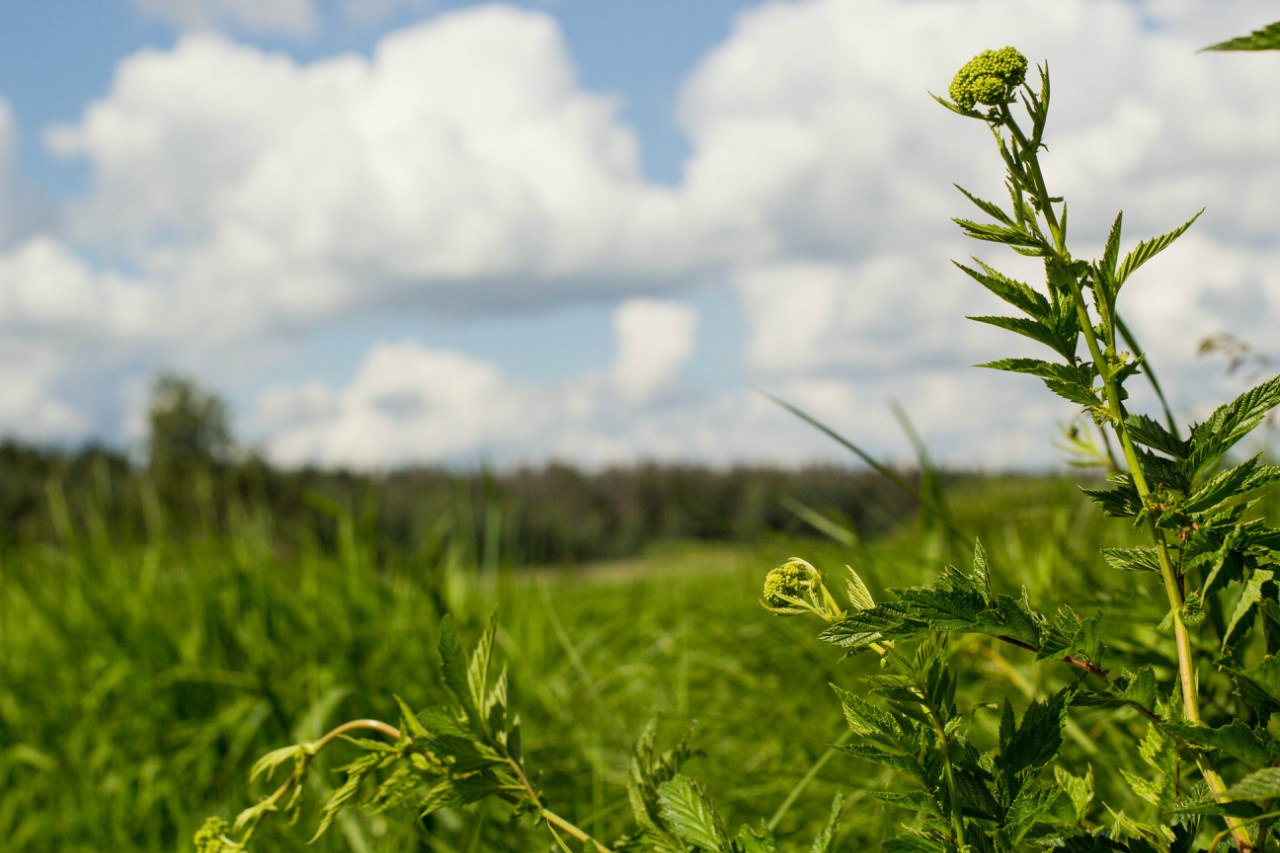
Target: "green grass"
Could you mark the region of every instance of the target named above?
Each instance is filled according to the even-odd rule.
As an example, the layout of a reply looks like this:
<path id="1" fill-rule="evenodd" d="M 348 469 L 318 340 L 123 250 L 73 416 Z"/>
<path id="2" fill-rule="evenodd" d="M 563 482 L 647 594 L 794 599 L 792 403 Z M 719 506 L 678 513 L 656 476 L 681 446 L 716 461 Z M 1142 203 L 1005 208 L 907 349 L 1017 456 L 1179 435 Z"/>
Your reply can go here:
<path id="1" fill-rule="evenodd" d="M 823 756 L 844 728 L 828 682 L 852 685 L 871 660 L 840 661 L 838 651 L 813 639 L 819 623 L 771 616 L 757 604 L 764 572 L 795 553 L 833 574 L 853 563 L 875 590 L 923 582 L 963 547 L 909 520 L 891 537 L 871 544 L 770 538 L 729 546 L 677 542 L 650 549 L 642 559 L 578 567 L 509 572 L 471 570 L 461 551 L 443 547 L 417 558 L 388 558 L 346 518 L 337 557 L 317 547 L 276 554 L 271 522 L 245 512 L 225 536 L 118 543 L 101 527 L 67 535 L 64 544 L 0 554 L 0 836 L 24 851 L 184 850 L 195 827 L 209 814 L 233 815 L 264 789 L 245 782 L 249 765 L 267 749 L 315 736 L 344 719 L 373 716 L 394 720 L 393 693 L 420 707 L 438 694 L 434 640 L 442 609 L 451 609 L 470 638 L 495 607 L 501 617 L 500 646 L 514 676 L 514 704 L 523 718 L 527 760 L 555 810 L 608 839 L 628 822 L 623 788 L 632 740 L 653 715 L 670 741 L 696 720 L 691 774 L 703 780 L 731 823 L 770 818 L 816 762 L 826 763 L 779 821 L 779 832 L 812 835 L 836 789 L 852 793 L 857 819 L 843 822 L 847 850 L 878 837 L 880 821 L 899 818 L 858 792 L 887 781 L 849 756 Z M 1022 583 L 1045 608 L 1087 590 L 1102 607 L 1140 604 L 1132 578 L 1115 577 L 1096 556 L 1105 530 L 1072 489 L 1051 481 L 1017 481 L 952 496 L 958 528 L 983 537 L 996 567 L 996 582 L 1012 591 Z M 546 834 L 454 812 L 435 819 L 430 836 L 408 815 L 349 817 L 311 849 L 321 851 L 546 849 Z M 1020 652 L 964 645 L 970 674 L 1018 699 L 1049 685 L 1029 679 Z M 300 849 L 307 827 L 268 826 L 263 849 Z M 992 515 L 1018 489 L 1013 515 Z M 1105 729 L 1079 735 L 1106 743 Z"/>

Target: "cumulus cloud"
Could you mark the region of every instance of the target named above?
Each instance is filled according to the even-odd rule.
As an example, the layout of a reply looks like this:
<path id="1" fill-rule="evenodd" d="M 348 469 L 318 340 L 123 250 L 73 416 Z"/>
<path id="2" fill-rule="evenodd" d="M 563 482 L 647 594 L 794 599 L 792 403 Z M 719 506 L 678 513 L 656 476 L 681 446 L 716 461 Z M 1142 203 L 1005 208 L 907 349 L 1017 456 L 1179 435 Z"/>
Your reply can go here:
<path id="1" fill-rule="evenodd" d="M 269 390 L 259 399 L 257 416 L 273 433 L 267 444 L 272 456 L 285 463 L 320 462 L 368 468 L 406 461 L 435 461 L 456 456 L 471 456 L 500 437 L 504 441 L 517 440 L 530 425 L 527 395 L 510 385 L 493 365 L 455 352 L 428 349 L 409 341 L 375 346 L 365 357 L 352 380 L 342 389 L 318 383 Z"/>
<path id="2" fill-rule="evenodd" d="M 671 385 L 694 352 L 698 319 L 696 312 L 682 304 L 645 298 L 635 298 L 623 303 L 614 314 L 614 326 L 618 349 L 611 376 L 615 388 L 622 398 L 632 403 L 646 402 Z"/>
<path id="3" fill-rule="evenodd" d="M 958 458 L 1051 459 L 1046 439 L 1036 458 L 1023 436 L 1062 415 L 1034 382 L 974 375 L 965 365 L 1009 354 L 1008 336 L 959 318 L 994 311 L 992 300 L 946 261 L 990 249 L 961 242 L 949 218 L 972 213 L 950 183 L 1000 198 L 999 163 L 985 129 L 942 110 L 929 99 L 975 51 L 1012 42 L 1055 72 L 1048 178 L 1071 199 L 1072 229 L 1086 247 L 1100 246 L 1117 208 L 1125 208 L 1126 243 L 1170 229 L 1206 204 L 1210 209 L 1184 240 L 1140 273 L 1125 298 L 1142 341 L 1174 372 L 1186 370 L 1205 388 L 1213 368 L 1192 358 L 1199 337 L 1230 327 L 1265 345 L 1280 315 L 1280 255 L 1274 187 L 1280 186 L 1280 114 L 1273 93 L 1277 57 L 1196 55 L 1196 48 L 1258 25 L 1250 3 L 986 0 L 810 0 L 764 4 L 740 14 L 727 40 L 707 52 L 685 85 L 678 109 L 692 152 L 674 187 L 645 180 L 636 133 L 620 121 L 618 101 L 582 86 L 563 35 L 551 15 L 505 6 L 475 6 L 386 35 L 370 53 L 303 62 L 207 31 L 211 25 L 301 35 L 315 16 L 310 2 L 137 0 L 191 29 L 172 49 L 142 51 L 119 63 L 109 91 L 76 121 L 47 131 L 49 148 L 90 165 L 90 189 L 68 207 L 64 230 L 8 239 L 0 218 L 0 331 L 27 342 L 46 359 L 28 398 L 64 401 L 46 420 L 64 431 L 86 421 L 65 391 L 72 367 L 53 342 L 73 341 L 143 370 L 180 356 L 226 378 L 230 358 L 357 318 L 391 314 L 459 318 L 592 302 L 617 305 L 613 365 L 540 385 L 515 380 L 499 356 L 372 340 L 354 377 L 277 387 L 258 400 L 253 417 L 277 458 L 371 465 L 501 447 L 506 453 L 615 459 L 640 454 L 769 455 L 769 438 L 786 435 L 787 453 L 817 451 L 745 391 L 706 389 L 702 401 L 680 394 L 681 377 L 697 359 L 698 314 L 677 300 L 695 283 L 718 282 L 741 300 L 744 378 L 802 402 L 856 434 L 895 446 L 899 433 L 883 402 L 895 397 Z M 0 108 L 0 183 L 13 123 Z"/>
<path id="4" fill-rule="evenodd" d="M 226 25 L 250 33 L 309 36 L 316 27 L 318 14 L 313 0 L 135 0 L 136 7 L 143 13 L 164 19 L 183 29 L 209 29 Z"/>
<path id="5" fill-rule="evenodd" d="M 64 156 L 87 158 L 93 169 L 93 189 L 70 212 L 75 237 L 114 251 L 198 293 L 209 279 L 223 289 L 249 289 L 277 317 L 308 308 L 322 314 L 405 299 L 435 311 L 490 310 L 557 300 L 601 290 L 601 281 L 661 281 L 688 264 L 667 190 L 646 185 L 639 174 L 635 136 L 617 121 L 615 101 L 580 89 L 561 32 L 547 15 L 497 5 L 454 13 L 384 37 L 370 58 L 346 56 L 305 65 L 212 35 L 185 36 L 172 51 L 141 53 L 121 63 L 109 96 L 90 107 L 81 121 L 49 132 L 50 147 Z"/>

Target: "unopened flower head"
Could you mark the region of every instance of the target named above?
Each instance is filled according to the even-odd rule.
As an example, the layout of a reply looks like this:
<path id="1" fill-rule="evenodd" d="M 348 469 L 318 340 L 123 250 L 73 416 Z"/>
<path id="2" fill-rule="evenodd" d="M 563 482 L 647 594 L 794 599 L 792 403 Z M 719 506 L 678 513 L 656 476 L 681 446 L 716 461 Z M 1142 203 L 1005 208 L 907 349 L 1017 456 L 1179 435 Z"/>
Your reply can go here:
<path id="1" fill-rule="evenodd" d="M 1014 90 L 1024 82 L 1028 65 L 1026 57 L 1011 46 L 996 50 L 984 51 L 965 64 L 954 77 L 949 89 L 950 97 L 959 108 L 969 111 L 977 104 L 997 106 L 1007 103 L 1012 99 Z"/>
<path id="2" fill-rule="evenodd" d="M 821 580 L 821 576 L 817 569 L 808 562 L 800 558 L 793 557 L 767 574 L 764 585 L 764 601 L 767 606 L 773 608 L 785 608 L 795 605 L 795 600 L 805 598 Z"/>

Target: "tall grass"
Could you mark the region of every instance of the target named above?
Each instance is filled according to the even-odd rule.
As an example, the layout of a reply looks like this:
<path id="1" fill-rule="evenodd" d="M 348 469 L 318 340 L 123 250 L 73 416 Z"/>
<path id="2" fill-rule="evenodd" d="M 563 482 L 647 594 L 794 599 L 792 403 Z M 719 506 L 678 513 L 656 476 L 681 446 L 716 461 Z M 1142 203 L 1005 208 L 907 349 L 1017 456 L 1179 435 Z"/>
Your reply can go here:
<path id="1" fill-rule="evenodd" d="M 799 784 L 807 791 L 776 817 L 780 832 L 821 825 L 832 791 L 874 788 L 876 772 L 826 748 L 844 729 L 827 683 L 849 679 L 852 664 L 810 639 L 812 625 L 772 618 L 757 605 L 764 570 L 800 550 L 831 570 L 852 562 L 875 585 L 904 585 L 933 576 L 945 539 L 908 520 L 885 542 L 801 543 L 772 533 L 738 545 L 677 543 L 651 547 L 641 560 L 515 573 L 503 569 L 493 542 L 450 533 L 475 526 L 443 518 L 433 543 L 412 556 L 378 549 L 375 506 L 327 506 L 334 525 L 323 541 L 280 536 L 279 521 L 247 504 L 236 507 L 220 533 L 171 535 L 157 505 L 146 538 L 117 538 L 91 505 L 60 509 L 57 487 L 48 496 L 55 516 L 61 514 L 60 543 L 0 551 L 0 837 L 3 849 L 39 851 L 180 850 L 207 813 L 233 814 L 245 804 L 244 769 L 271 747 L 312 737 L 342 719 L 393 714 L 392 693 L 419 707 L 439 693 L 433 638 L 442 612 L 475 626 L 496 607 L 501 613 L 501 648 L 512 670 L 530 767 L 542 770 L 537 783 L 592 833 L 607 838 L 626 827 L 624 776 L 632 740 L 652 715 L 672 737 L 697 720 L 694 743 L 707 752 L 693 767 L 734 821 L 771 817 Z M 1061 591 L 1104 588 L 1095 572 L 1099 532 L 1071 492 L 1052 481 L 1024 482 L 954 497 L 958 525 L 982 534 L 1006 580 Z M 451 811 L 426 828 L 410 820 L 350 817 L 312 850 L 533 850 L 546 842 Z M 973 667 L 1012 692 L 1039 688 L 1019 676 L 1022 663 L 973 648 Z M 1027 516 L 999 523 L 985 515 L 993 489 L 1026 488 Z M 877 838 L 879 807 L 857 794 L 860 817 L 844 831 Z M 306 830 L 272 825 L 272 847 L 299 849 Z"/>

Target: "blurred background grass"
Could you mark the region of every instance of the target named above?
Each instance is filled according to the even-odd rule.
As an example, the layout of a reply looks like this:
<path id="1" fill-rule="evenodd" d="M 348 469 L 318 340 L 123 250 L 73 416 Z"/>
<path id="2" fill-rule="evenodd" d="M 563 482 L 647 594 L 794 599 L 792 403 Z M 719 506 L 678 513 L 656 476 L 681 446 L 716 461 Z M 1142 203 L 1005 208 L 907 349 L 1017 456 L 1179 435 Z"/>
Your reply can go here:
<path id="1" fill-rule="evenodd" d="M 454 488 L 455 499 L 423 510 L 413 535 L 389 540 L 383 494 L 372 487 L 298 489 L 301 515 L 282 513 L 258 492 L 228 489 L 208 471 L 190 475 L 171 494 L 149 474 L 99 463 L 47 472 L 31 533 L 10 536 L 0 548 L 0 833 L 5 849 L 36 851 L 182 850 L 207 814 L 234 815 L 264 789 L 247 785 L 248 768 L 259 754 L 357 717 L 395 718 L 392 693 L 423 707 L 440 694 L 434 641 L 440 616 L 451 611 L 471 638 L 495 608 L 525 735 L 528 764 L 553 807 L 605 839 L 624 831 L 628 818 L 624 787 L 632 741 L 652 716 L 669 742 L 697 721 L 692 742 L 704 753 L 690 764 L 732 824 L 770 818 L 816 761 L 826 763 L 779 821 L 779 832 L 807 841 L 825 819 L 832 793 L 844 790 L 854 801 L 841 829 L 850 850 L 879 837 L 882 821 L 904 819 L 861 793 L 891 783 L 879 771 L 844 754 L 823 756 L 844 729 L 829 682 L 854 688 L 874 660 L 841 660 L 837 650 L 815 640 L 817 622 L 771 616 L 758 603 L 763 574 L 790 555 L 804 556 L 834 577 L 853 564 L 873 589 L 924 583 L 947 561 L 964 565 L 978 535 L 993 557 L 996 585 L 1014 593 L 1023 584 L 1041 610 L 1066 600 L 1129 613 L 1149 600 L 1140 586 L 1102 566 L 1097 549 L 1127 535 L 1094 515 L 1071 482 L 1056 477 L 946 478 L 951 528 L 899 498 L 864 507 L 853 523 L 837 501 L 806 503 L 803 478 L 756 499 L 785 524 L 726 525 L 724 536 L 655 535 L 642 539 L 628 556 L 548 563 L 546 541 L 523 553 L 515 520 L 534 512 L 495 481 Z M 542 829 L 509 825 L 495 806 L 496 822 L 469 811 L 445 812 L 426 827 L 407 814 L 347 816 L 310 850 L 541 850 L 550 843 Z M 1077 677 L 1069 668 L 1029 668 L 1029 655 L 982 641 L 962 641 L 960 658 L 978 704 L 1026 698 Z M 1107 749 L 1108 727 L 1077 731 L 1078 752 L 1106 765 L 1129 762 L 1125 741 Z M 264 828 L 263 849 L 301 849 L 309 831 L 280 824 Z M 318 799 L 337 775 L 318 773 L 307 796 Z M 997 712 L 978 707 L 973 718 L 980 730 Z M 138 518 L 121 525 L 122 506 Z M 341 748 L 323 766 L 341 764 Z"/>

